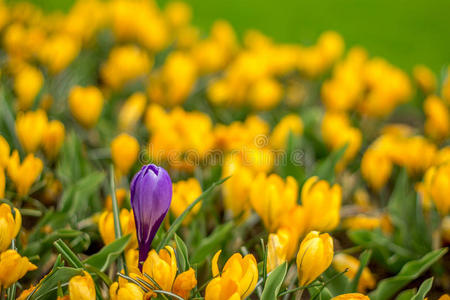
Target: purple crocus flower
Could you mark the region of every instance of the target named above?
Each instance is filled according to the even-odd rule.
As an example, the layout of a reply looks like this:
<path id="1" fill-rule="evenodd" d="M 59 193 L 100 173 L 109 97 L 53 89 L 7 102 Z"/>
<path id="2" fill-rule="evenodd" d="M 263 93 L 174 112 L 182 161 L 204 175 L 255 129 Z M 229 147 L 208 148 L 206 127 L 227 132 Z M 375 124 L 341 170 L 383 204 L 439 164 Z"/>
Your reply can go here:
<path id="1" fill-rule="evenodd" d="M 142 265 L 146 258 L 150 249 L 153 239 L 169 209 L 172 197 L 172 182 L 166 170 L 161 167 L 151 164 L 144 166 L 134 177 L 130 185 L 131 201 L 131 205 L 134 213 L 135 223 L 139 248 L 139 269 L 142 270 Z"/>

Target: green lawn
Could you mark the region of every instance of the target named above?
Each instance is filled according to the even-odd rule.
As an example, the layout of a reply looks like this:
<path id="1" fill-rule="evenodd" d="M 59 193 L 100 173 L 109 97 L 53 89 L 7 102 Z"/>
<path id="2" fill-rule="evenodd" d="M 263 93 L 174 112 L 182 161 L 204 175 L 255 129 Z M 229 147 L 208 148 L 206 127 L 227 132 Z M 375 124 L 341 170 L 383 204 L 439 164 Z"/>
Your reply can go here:
<path id="1" fill-rule="evenodd" d="M 408 71 L 417 63 L 422 63 L 428 65 L 438 72 L 443 70 L 443 66 L 450 64 L 450 0 L 432 0 L 428 1 L 418 0 L 283 0 L 276 1 L 262 0 L 186 0 L 193 7 L 194 15 L 194 23 L 206 31 L 214 21 L 219 18 L 229 20 L 240 34 L 251 28 L 258 29 L 280 42 L 301 42 L 307 44 L 313 43 L 320 33 L 325 30 L 332 29 L 341 33 L 348 45 L 361 45 L 367 48 L 372 55 L 382 56 Z M 69 5 L 73 0 L 33 0 L 51 9 L 59 8 Z M 162 6 L 168 0 L 157 0 Z"/>

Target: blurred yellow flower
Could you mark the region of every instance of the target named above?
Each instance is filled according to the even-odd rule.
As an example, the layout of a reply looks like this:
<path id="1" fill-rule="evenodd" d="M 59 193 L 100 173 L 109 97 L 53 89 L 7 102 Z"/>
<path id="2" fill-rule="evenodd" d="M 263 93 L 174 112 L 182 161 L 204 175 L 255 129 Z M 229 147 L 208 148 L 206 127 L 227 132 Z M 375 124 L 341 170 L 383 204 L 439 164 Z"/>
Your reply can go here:
<path id="1" fill-rule="evenodd" d="M 275 126 L 271 134 L 270 141 L 273 148 L 278 149 L 285 149 L 287 145 L 288 139 L 290 132 L 295 138 L 301 135 L 303 131 L 303 123 L 299 115 L 293 114 L 288 114 L 281 119 L 279 123 Z"/>
<path id="2" fill-rule="evenodd" d="M 71 278 L 69 282 L 69 291 L 70 299 L 84 300 L 95 300 L 96 298 L 95 285 L 93 280 L 91 276 L 85 271 L 83 271 L 83 275 L 78 275 Z"/>
<path id="3" fill-rule="evenodd" d="M 29 261 L 27 257 L 22 257 L 17 251 L 9 249 L 1 253 L 0 258 L 0 285 L 3 289 L 7 288 L 14 283 L 23 277 L 27 272 L 32 271 L 37 269 L 37 267 Z"/>
<path id="4" fill-rule="evenodd" d="M 436 207 L 439 213 L 443 216 L 447 215 L 450 211 L 450 194 L 449 190 L 450 174 L 450 163 L 445 163 L 438 166 L 434 166 L 427 170 L 427 172 L 425 173 L 423 181 L 425 194 L 424 195 L 424 201 L 432 201 Z"/>
<path id="5" fill-rule="evenodd" d="M 147 100 L 145 94 L 141 92 L 136 92 L 130 96 L 125 102 L 122 106 L 119 113 L 118 118 L 119 129 L 125 131 L 132 131 L 136 126 L 142 116 L 144 112 Z"/>
<path id="6" fill-rule="evenodd" d="M 293 177 L 288 176 L 285 182 L 278 174 L 272 174 L 267 176 L 263 173 L 259 173 L 253 181 L 251 185 L 250 196 L 250 201 L 254 210 L 255 210 L 262 220 L 265 226 L 269 232 L 273 232 L 277 230 L 280 224 L 284 214 L 294 207 L 297 203 L 298 185 L 296 181 Z"/>
<path id="7" fill-rule="evenodd" d="M 6 168 L 9 160 L 10 154 L 10 147 L 8 143 L 4 137 L 0 135 L 0 168 Z"/>
<path id="8" fill-rule="evenodd" d="M 296 262 L 297 266 L 299 285 L 302 287 L 307 285 L 312 282 L 328 268 L 332 261 L 334 252 L 333 247 L 333 239 L 326 233 L 321 234 L 316 231 L 311 231 L 304 239 L 301 243 Z"/>
<path id="9" fill-rule="evenodd" d="M 41 173 L 43 168 L 43 162 L 32 154 L 27 155 L 21 164 L 18 152 L 15 149 L 9 160 L 7 171 L 8 177 L 11 179 L 15 186 L 19 196 L 24 196 L 28 194 L 29 190 Z"/>
<path id="10" fill-rule="evenodd" d="M 372 230 L 380 227 L 382 222 L 380 218 L 378 217 L 371 217 L 363 215 L 357 215 L 355 216 L 349 217 L 345 219 L 342 223 L 344 228 L 355 230 L 362 229 L 368 230 Z"/>
<path id="11" fill-rule="evenodd" d="M 65 136 L 65 129 L 63 123 L 57 120 L 51 120 L 48 124 L 43 136 L 42 141 L 44 151 L 48 159 L 54 159 L 58 154 L 63 144 Z"/>
<path id="12" fill-rule="evenodd" d="M 287 260 L 287 254 L 289 239 L 290 238 L 288 230 L 279 229 L 276 234 L 273 233 L 269 234 L 267 245 L 267 271 L 268 273 L 275 269 L 275 268 Z"/>
<path id="13" fill-rule="evenodd" d="M 29 111 L 25 113 L 20 113 L 17 117 L 15 127 L 16 125 L 16 132 L 19 140 L 25 151 L 29 153 L 33 153 L 37 151 L 42 142 L 44 134 L 47 129 L 48 119 L 45 111 L 41 110 L 35 111 Z"/>
<path id="14" fill-rule="evenodd" d="M 436 89 L 437 82 L 435 74 L 426 66 L 424 65 L 416 65 L 413 69 L 413 76 L 415 81 L 424 94 L 429 95 L 427 94 L 432 94 Z"/>
<path id="15" fill-rule="evenodd" d="M 32 66 L 26 66 L 21 69 L 15 78 L 14 85 L 14 90 L 17 96 L 18 104 L 19 109 L 24 110 L 31 108 L 36 98 L 42 87 L 44 82 L 44 78 L 40 70 Z"/>
<path id="16" fill-rule="evenodd" d="M 116 188 L 115 194 L 118 205 L 119 209 L 120 208 L 127 195 L 127 190 L 126 190 L 122 188 L 118 188 L 117 190 Z M 109 211 L 112 211 L 112 199 L 111 195 L 108 195 L 105 200 L 105 209 Z"/>
<path id="17" fill-rule="evenodd" d="M 384 186 L 390 177 L 392 170 L 392 162 L 389 158 L 383 151 L 373 147 L 367 149 L 362 158 L 361 163 L 361 173 L 363 177 L 369 184 L 373 189 L 378 191 Z"/>
<path id="18" fill-rule="evenodd" d="M 301 193 L 301 199 L 304 210 L 308 231 L 312 230 L 325 231 L 331 231 L 338 226 L 340 218 L 340 211 L 342 199 L 342 191 L 340 186 L 337 183 L 332 186 L 325 180 L 320 180 L 315 176 L 308 179 L 303 185 Z"/>
<path id="19" fill-rule="evenodd" d="M 350 280 L 354 278 L 360 266 L 360 262 L 355 258 L 353 256 L 342 253 L 339 253 L 334 256 L 332 264 L 336 271 L 341 272 L 347 271 L 345 274 Z M 374 277 L 369 268 L 365 267 L 362 272 L 361 276 L 358 283 L 358 292 L 365 293 L 369 289 L 373 289 L 376 284 Z"/>
<path id="20" fill-rule="evenodd" d="M 116 240 L 113 211 L 104 211 L 101 215 L 98 222 L 99 231 L 105 246 Z M 131 234 L 132 235 L 128 248 L 133 249 L 137 244 L 137 240 L 135 230 L 135 224 L 133 212 L 132 210 L 128 210 L 124 208 L 120 211 L 119 215 L 122 234 L 123 235 Z"/>
<path id="21" fill-rule="evenodd" d="M 424 126 L 425 131 L 427 135 L 434 139 L 438 140 L 442 140 L 449 136 L 450 132 L 450 117 L 449 113 L 448 108 L 440 98 L 436 96 L 430 96 L 425 99 L 424 105 L 424 112 L 426 116 L 426 120 Z"/>
<path id="22" fill-rule="evenodd" d="M 73 116 L 84 128 L 89 129 L 95 126 L 99 118 L 102 111 L 103 105 L 103 96 L 101 92 L 97 87 L 93 86 L 84 87 L 76 86 L 71 89 L 69 96 L 69 105 L 71 112 Z"/>
<path id="23" fill-rule="evenodd" d="M 202 190 L 200 184 L 196 178 L 190 178 L 184 181 L 179 181 L 172 184 L 173 188 L 172 201 L 170 207 L 171 212 L 173 213 L 175 217 L 179 217 L 190 204 L 194 201 L 202 194 Z M 196 204 L 188 215 L 183 221 L 184 226 L 185 225 L 189 224 L 193 216 L 197 213 L 201 206 L 200 202 Z"/>
<path id="24" fill-rule="evenodd" d="M 362 294 L 356 293 L 351 293 L 347 294 L 344 294 L 337 296 L 331 299 L 334 300 L 369 300 L 371 299 L 367 296 Z"/>
<path id="25" fill-rule="evenodd" d="M 42 63 L 48 67 L 50 73 L 54 74 L 58 73 L 67 67 L 76 57 L 80 51 L 80 47 L 78 41 L 66 34 L 57 34 L 47 39 L 40 50 L 39 57 Z"/>
<path id="26" fill-rule="evenodd" d="M 138 158 L 140 147 L 138 141 L 134 137 L 129 135 L 125 133 L 122 133 L 114 139 L 111 143 L 111 156 L 115 166 L 116 170 L 116 174 L 125 175 L 129 173 L 131 167 L 134 165 Z"/>
<path id="27" fill-rule="evenodd" d="M 269 77 L 259 79 L 251 85 L 249 92 L 249 100 L 252 107 L 257 110 L 268 110 L 272 109 L 277 106 L 281 99 L 283 95 L 283 89 L 280 83 L 274 79 Z"/>

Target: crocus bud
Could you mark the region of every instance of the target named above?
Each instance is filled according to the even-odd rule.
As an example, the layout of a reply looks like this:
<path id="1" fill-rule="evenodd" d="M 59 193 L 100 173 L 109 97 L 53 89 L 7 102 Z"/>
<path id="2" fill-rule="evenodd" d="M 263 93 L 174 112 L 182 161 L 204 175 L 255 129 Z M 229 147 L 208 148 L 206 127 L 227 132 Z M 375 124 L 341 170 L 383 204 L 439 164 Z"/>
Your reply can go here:
<path id="1" fill-rule="evenodd" d="M 114 217 L 112 211 L 104 211 L 101 215 L 99 221 L 99 231 L 103 241 L 106 246 L 115 240 Z M 133 212 L 126 209 L 122 209 L 119 215 L 122 233 L 123 235 L 132 234 L 132 238 L 130 243 L 128 247 L 131 248 L 136 245 L 136 241 L 135 232 Z"/>
<path id="2" fill-rule="evenodd" d="M 297 264 L 298 277 L 300 286 L 305 286 L 312 282 L 329 267 L 332 261 L 334 251 L 333 250 L 333 240 L 327 233 L 321 234 L 316 231 L 311 231 L 301 243 L 296 262 Z"/>
<path id="3" fill-rule="evenodd" d="M 74 117 L 81 125 L 87 129 L 91 128 L 95 126 L 100 116 L 102 110 L 103 104 L 103 96 L 101 92 L 97 87 L 93 86 L 85 87 L 76 86 L 71 89 L 69 96 L 69 104 L 71 112 Z"/>
<path id="4" fill-rule="evenodd" d="M 23 114 L 19 114 L 17 117 L 15 126 L 17 135 L 20 142 L 26 152 L 31 153 L 36 152 L 41 144 L 44 133 L 46 131 L 47 127 L 48 120 L 45 111 L 41 110 L 35 111 L 30 111 Z"/>
<path id="5" fill-rule="evenodd" d="M 54 121 L 49 122 L 46 130 L 44 133 L 42 142 L 44 151 L 47 158 L 52 159 L 56 158 L 63 144 L 65 135 L 65 129 L 63 123 L 57 120 L 52 120 Z"/>
<path id="6" fill-rule="evenodd" d="M 378 191 L 385 185 L 389 178 L 391 174 L 393 166 L 392 162 L 384 151 L 376 148 L 369 148 L 365 152 L 361 161 L 361 172 L 363 177 L 369 184 L 374 190 Z"/>
<path id="7" fill-rule="evenodd" d="M 10 154 L 10 147 L 7 141 L 0 135 L 0 168 L 6 168 L 9 160 Z"/>
<path id="8" fill-rule="evenodd" d="M 350 280 L 354 278 L 360 266 L 359 260 L 350 255 L 344 254 L 345 253 L 340 253 L 335 255 L 332 263 L 334 268 L 339 272 L 344 272 L 346 269 L 347 271 L 345 274 Z M 366 290 L 374 288 L 376 283 L 372 273 L 369 268 L 365 267 L 361 275 L 360 279 L 358 283 L 358 292 L 366 292 Z"/>
<path id="9" fill-rule="evenodd" d="M 136 285 L 130 282 L 123 282 L 123 284 L 120 280 L 119 282 L 115 282 L 111 285 L 109 290 L 110 294 L 110 299 L 113 300 L 140 300 L 144 299 L 144 294 L 142 290 Z"/>
<path id="10" fill-rule="evenodd" d="M 28 109 L 32 106 L 35 99 L 41 89 L 44 82 L 44 78 L 41 72 L 37 68 L 30 66 L 26 66 L 18 73 L 15 79 L 14 84 L 14 90 L 17 96 L 19 109 L 24 110 Z"/>
<path id="11" fill-rule="evenodd" d="M 130 185 L 131 205 L 134 213 L 137 236 L 139 247 L 139 268 L 142 269 L 142 264 L 145 260 L 149 251 L 154 237 L 169 209 L 172 197 L 172 183 L 169 175 L 163 168 L 152 164 L 144 166 L 134 177 Z"/>
<path id="12" fill-rule="evenodd" d="M 310 230 L 329 231 L 334 229 L 338 225 L 340 218 L 340 212 L 342 197 L 341 187 L 337 184 L 330 186 L 328 182 L 324 180 L 320 180 L 315 176 L 308 179 L 303 186 L 301 194 L 302 203 L 304 208 L 305 215 L 307 219 L 307 228 Z"/>
<path id="13" fill-rule="evenodd" d="M 133 130 L 143 114 L 145 109 L 147 100 L 145 94 L 140 92 L 136 92 L 127 99 L 121 108 L 119 114 L 118 118 L 119 128 L 125 131 L 129 131 Z"/>
<path id="14" fill-rule="evenodd" d="M 0 282 L 1 288 L 8 288 L 12 284 L 22 278 L 28 271 L 32 271 L 38 269 L 35 265 L 29 262 L 28 258 L 20 256 L 15 250 L 9 250 L 5 251 L 1 253 L 0 258 Z"/>
<path id="15" fill-rule="evenodd" d="M 16 237 L 21 227 L 22 219 L 21 215 L 18 209 L 14 208 L 14 217 L 12 213 L 10 206 L 4 203 L 0 205 L 0 252 L 4 251 L 8 248 L 11 243 L 12 239 Z"/>
<path id="16" fill-rule="evenodd" d="M 250 200 L 253 208 L 261 218 L 265 226 L 270 232 L 274 232 L 280 225 L 283 214 L 295 207 L 298 191 L 298 185 L 294 178 L 289 176 L 286 179 L 285 183 L 280 176 L 273 174 L 267 176 L 261 172 L 252 183 L 250 194 Z"/>
<path id="17" fill-rule="evenodd" d="M 343 294 L 336 297 L 332 298 L 332 300 L 369 300 L 371 299 L 367 296 L 359 293 L 350 293 L 348 294 Z"/>
<path id="18" fill-rule="evenodd" d="M 114 165 L 119 173 L 119 175 L 126 175 L 137 159 L 139 154 L 139 144 L 136 138 L 125 133 L 123 133 L 116 137 L 111 143 L 111 154 Z"/>
<path id="19" fill-rule="evenodd" d="M 39 176 L 43 168 L 43 164 L 41 160 L 32 154 L 28 155 L 20 165 L 19 153 L 15 150 L 11 156 L 8 163 L 7 172 L 8 175 L 15 185 L 17 191 L 20 196 L 28 195 L 29 190 L 34 182 Z"/>
<path id="20" fill-rule="evenodd" d="M 69 289 L 70 299 L 85 300 L 96 300 L 96 295 L 94 282 L 91 276 L 85 270 L 83 275 L 78 275 L 71 278 L 69 282 Z"/>
<path id="21" fill-rule="evenodd" d="M 255 258 L 251 253 L 243 257 L 240 253 L 234 253 L 228 260 L 225 264 L 220 275 L 224 279 L 229 279 L 237 283 L 238 287 L 238 292 L 241 297 L 240 299 L 244 299 L 250 295 L 255 288 L 258 280 L 258 272 L 257 263 Z M 219 272 L 218 261 L 221 251 L 220 249 L 214 256 L 212 262 L 212 273 L 213 277 L 219 276 Z"/>
<path id="22" fill-rule="evenodd" d="M 424 184 L 425 193 L 424 195 L 425 201 L 430 201 L 430 198 L 434 203 L 438 212 L 443 216 L 447 215 L 450 211 L 450 200 L 449 187 L 448 183 L 450 180 L 450 162 L 437 166 L 434 166 L 428 169 L 425 174 L 424 179 Z"/>

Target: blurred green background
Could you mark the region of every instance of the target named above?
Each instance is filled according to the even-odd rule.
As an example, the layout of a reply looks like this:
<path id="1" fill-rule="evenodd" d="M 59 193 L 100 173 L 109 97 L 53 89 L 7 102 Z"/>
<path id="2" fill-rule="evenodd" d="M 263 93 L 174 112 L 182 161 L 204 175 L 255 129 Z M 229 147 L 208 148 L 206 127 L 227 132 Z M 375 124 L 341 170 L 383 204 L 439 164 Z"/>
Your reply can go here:
<path id="1" fill-rule="evenodd" d="M 186 0 L 192 6 L 194 16 L 193 23 L 199 26 L 206 33 L 214 21 L 219 18 L 229 20 L 240 35 L 248 29 L 257 29 L 270 36 L 277 42 L 300 42 L 304 44 L 313 44 L 321 32 L 332 29 L 338 31 L 345 39 L 347 46 L 360 45 L 365 47 L 371 55 L 380 56 L 385 58 L 409 72 L 415 64 L 422 63 L 427 65 L 437 72 L 443 72 L 444 68 L 450 63 L 450 0 L 444 0 L 322 0 L 318 1 L 308 0 L 282 0 L 276 1 L 258 0 Z M 47 10 L 67 10 L 75 0 L 32 0 Z M 156 0 L 163 7 L 169 0 Z"/>

